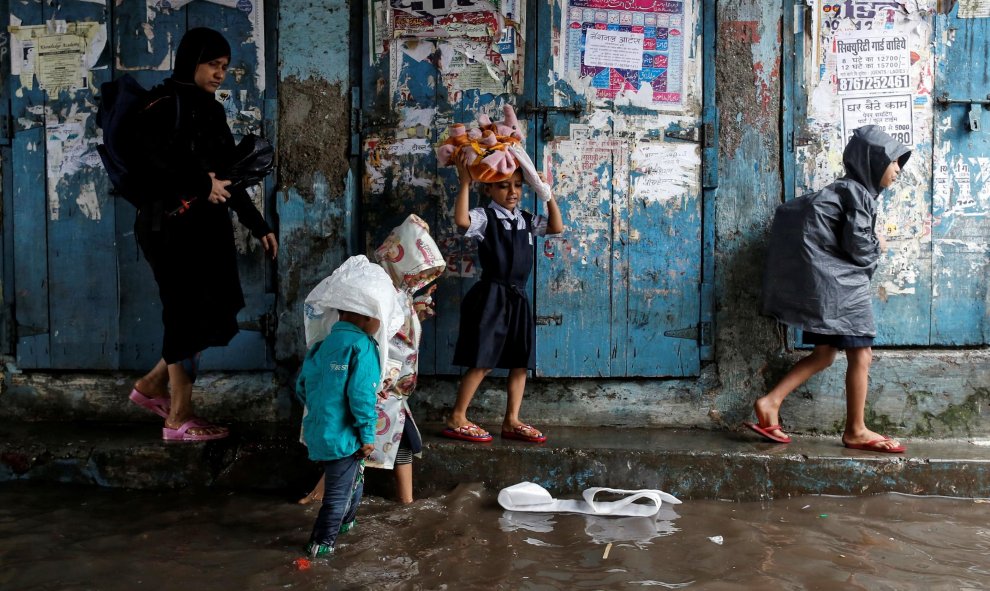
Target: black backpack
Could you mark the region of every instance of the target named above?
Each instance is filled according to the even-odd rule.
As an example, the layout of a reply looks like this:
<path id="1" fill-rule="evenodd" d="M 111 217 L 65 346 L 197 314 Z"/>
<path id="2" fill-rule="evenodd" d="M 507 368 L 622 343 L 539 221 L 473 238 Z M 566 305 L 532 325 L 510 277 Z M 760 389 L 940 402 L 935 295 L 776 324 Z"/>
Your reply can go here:
<path id="1" fill-rule="evenodd" d="M 141 181 L 134 172 L 140 168 L 133 158 L 141 158 L 141 153 L 136 148 L 136 115 L 150 106 L 152 94 L 138 83 L 132 76 L 126 74 L 117 79 L 102 84 L 100 88 L 100 101 L 96 118 L 96 125 L 103 130 L 103 142 L 97 148 L 112 185 L 112 193 L 121 196 L 136 207 L 140 207 L 144 202 Z M 176 109 L 175 130 L 179 128 L 180 112 L 178 96 L 175 96 Z"/>

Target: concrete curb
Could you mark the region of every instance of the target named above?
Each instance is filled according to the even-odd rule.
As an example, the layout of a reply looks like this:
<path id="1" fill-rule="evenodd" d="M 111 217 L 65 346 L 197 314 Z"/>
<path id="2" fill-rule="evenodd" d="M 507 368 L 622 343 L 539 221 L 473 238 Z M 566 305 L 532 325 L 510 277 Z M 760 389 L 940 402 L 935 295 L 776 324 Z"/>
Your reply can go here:
<path id="1" fill-rule="evenodd" d="M 417 497 L 448 490 L 463 482 L 480 482 L 492 490 L 527 480 L 537 482 L 558 496 L 572 496 L 588 486 L 627 488 L 660 488 L 683 499 L 761 500 L 808 494 L 859 495 L 890 492 L 965 497 L 990 497 L 990 454 L 986 448 L 964 441 L 908 441 L 908 454 L 892 455 L 846 450 L 833 438 L 796 438 L 790 445 L 765 444 L 747 433 L 678 430 L 554 428 L 547 444 L 535 445 L 496 438 L 490 445 L 453 441 L 434 436 L 441 428 L 423 425 L 425 453 L 415 463 Z M 0 428 L 0 481 L 23 479 L 141 489 L 171 489 L 195 487 L 305 491 L 315 482 L 320 470 L 307 459 L 296 429 L 274 424 L 234 426 L 231 438 L 212 442 L 179 444 L 161 442 L 157 426 L 145 424 L 71 423 L 10 423 Z M 390 488 L 386 472 L 369 470 L 369 491 L 378 495 Z"/>

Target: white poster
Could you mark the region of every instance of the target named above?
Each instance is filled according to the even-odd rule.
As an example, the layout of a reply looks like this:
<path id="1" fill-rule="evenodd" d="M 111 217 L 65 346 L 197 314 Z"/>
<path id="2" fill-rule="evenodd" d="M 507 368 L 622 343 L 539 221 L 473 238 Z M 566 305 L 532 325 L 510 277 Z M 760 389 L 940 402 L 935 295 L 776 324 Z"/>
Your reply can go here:
<path id="1" fill-rule="evenodd" d="M 990 17 L 990 0 L 960 0 L 958 14 L 958 18 L 986 18 Z"/>
<path id="2" fill-rule="evenodd" d="M 895 95 L 891 96 L 848 97 L 842 98 L 842 119 L 844 143 L 848 143 L 853 131 L 857 128 L 865 125 L 876 125 L 880 127 L 889 135 L 905 145 L 910 147 L 914 145 L 912 100 L 911 95 Z"/>
<path id="3" fill-rule="evenodd" d="M 833 42 L 836 64 L 837 90 L 839 94 L 859 93 L 868 92 L 875 94 L 903 92 L 909 88 L 911 67 L 910 55 L 906 34 L 886 34 L 875 32 L 855 32 L 836 34 Z"/>
<path id="4" fill-rule="evenodd" d="M 640 33 L 591 29 L 586 32 L 584 58 L 583 65 L 588 66 L 596 66 L 634 70 L 641 70 L 643 66 L 643 49 L 644 35 Z"/>

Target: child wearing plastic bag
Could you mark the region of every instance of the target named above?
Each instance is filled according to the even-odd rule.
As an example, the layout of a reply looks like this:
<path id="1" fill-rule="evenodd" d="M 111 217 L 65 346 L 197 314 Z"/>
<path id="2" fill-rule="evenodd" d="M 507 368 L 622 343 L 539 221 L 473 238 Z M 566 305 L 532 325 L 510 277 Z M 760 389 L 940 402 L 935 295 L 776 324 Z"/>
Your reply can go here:
<path id="1" fill-rule="evenodd" d="M 401 327 L 389 340 L 387 367 L 376 408 L 378 415 L 374 452 L 366 460 L 366 466 L 394 470 L 396 484 L 397 500 L 402 503 L 413 502 L 412 481 L 412 457 L 420 454 L 422 446 L 420 433 L 414 422 L 408 403 L 408 398 L 416 387 L 418 371 L 418 356 L 421 333 L 421 322 L 435 315 L 432 297 L 435 285 L 420 297 L 415 295 L 439 277 L 445 269 L 446 264 L 441 252 L 429 233 L 429 225 L 412 213 L 403 223 L 395 228 L 375 252 L 375 258 L 388 274 L 397 291 L 403 320 Z M 301 505 L 323 499 L 324 482 L 321 478 L 310 494 L 300 500 Z"/>
<path id="2" fill-rule="evenodd" d="M 367 466 L 394 470 L 398 502 L 409 503 L 413 502 L 412 479 L 412 457 L 420 453 L 422 446 L 420 434 L 415 424 L 407 402 L 417 383 L 421 322 L 434 316 L 432 297 L 435 285 L 422 296 L 416 297 L 416 293 L 425 288 L 442 274 L 446 265 L 440 250 L 430 235 L 428 223 L 412 213 L 403 223 L 395 228 L 375 253 L 375 257 L 391 278 L 402 299 L 404 320 L 402 327 L 389 340 L 388 368 L 378 403 L 378 428 L 375 441 L 375 450 L 367 460 Z"/>
<path id="3" fill-rule="evenodd" d="M 363 460 L 373 451 L 377 419 L 375 405 L 388 351 L 388 335 L 394 334 L 402 320 L 391 280 L 381 267 L 370 262 L 363 255 L 349 259 L 307 297 L 305 329 L 309 348 L 297 382 L 296 394 L 304 406 L 303 437 L 309 451 L 309 459 L 323 463 L 325 488 L 322 503 L 306 551 L 313 558 L 334 554 L 336 537 L 352 527 L 363 490 Z"/>

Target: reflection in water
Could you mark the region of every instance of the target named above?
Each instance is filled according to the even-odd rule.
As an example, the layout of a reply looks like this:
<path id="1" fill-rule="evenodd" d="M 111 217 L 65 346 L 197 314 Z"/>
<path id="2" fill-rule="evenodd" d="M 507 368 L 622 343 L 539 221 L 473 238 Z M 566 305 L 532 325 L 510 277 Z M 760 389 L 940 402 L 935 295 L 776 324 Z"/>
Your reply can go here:
<path id="1" fill-rule="evenodd" d="M 474 484 L 462 486 L 448 494 L 401 506 L 375 497 L 362 504 L 356 529 L 340 537 L 337 556 L 300 568 L 298 563 L 317 508 L 297 506 L 290 498 L 216 492 L 150 493 L 13 482 L 0 484 L 0 588 L 5 591 L 47 589 L 97 589 L 103 591 L 150 589 L 270 590 L 514 589 L 537 590 L 612 589 L 845 589 L 950 590 L 986 588 L 990 569 L 990 518 L 985 505 L 973 501 L 891 495 L 858 498 L 806 497 L 759 503 L 735 503 L 688 500 L 674 509 L 666 504 L 656 518 L 617 518 L 568 514 L 506 512 L 497 506 L 494 493 Z"/>
<path id="2" fill-rule="evenodd" d="M 590 541 L 596 544 L 608 544 L 629 543 L 639 548 L 658 537 L 670 535 L 678 530 L 672 523 L 678 516 L 674 510 L 664 506 L 655 517 L 615 517 L 563 514 L 531 513 L 505 510 L 499 520 L 499 527 L 506 532 L 526 531 L 536 533 L 549 533 L 554 531 L 555 521 L 559 518 L 584 523 L 584 531 Z M 543 543 L 529 542 L 535 545 L 546 545 Z M 529 537 L 526 541 L 533 540 L 540 541 Z"/>

